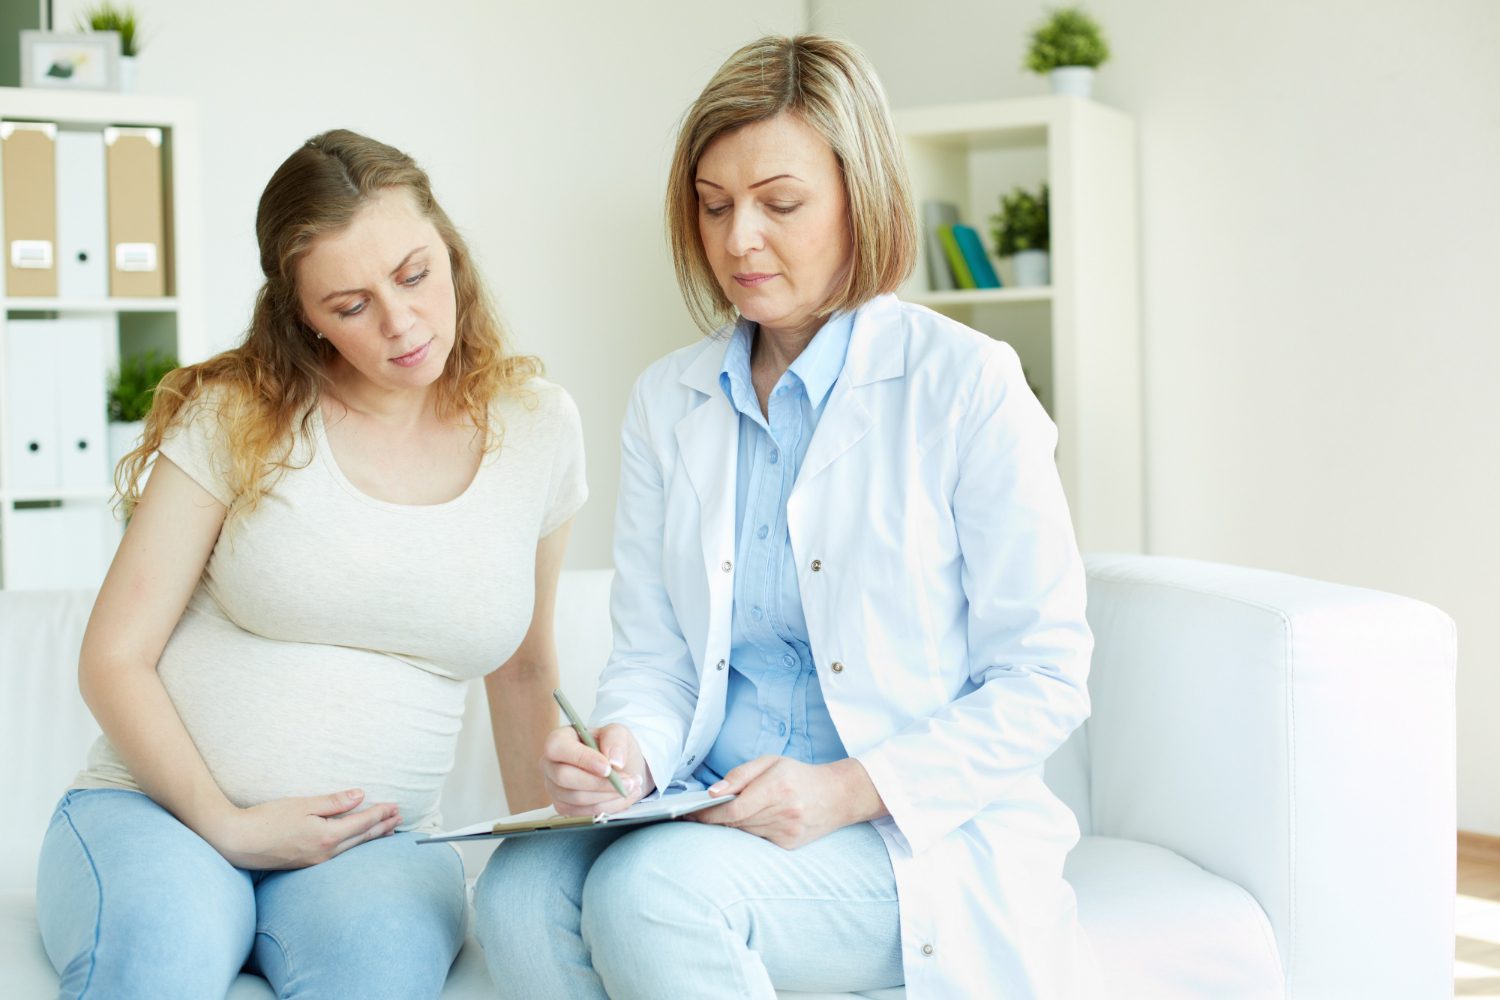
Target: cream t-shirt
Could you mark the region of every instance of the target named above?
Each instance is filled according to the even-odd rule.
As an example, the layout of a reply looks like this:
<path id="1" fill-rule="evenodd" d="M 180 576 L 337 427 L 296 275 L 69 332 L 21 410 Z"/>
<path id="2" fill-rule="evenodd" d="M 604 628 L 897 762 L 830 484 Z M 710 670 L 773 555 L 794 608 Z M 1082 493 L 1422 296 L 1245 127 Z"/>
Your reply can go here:
<path id="1" fill-rule="evenodd" d="M 364 495 L 340 472 L 316 406 L 309 434 L 298 434 L 293 463 L 255 509 L 222 531 L 193 596 L 161 655 L 157 670 L 177 711 L 219 787 L 241 808 L 274 799 L 363 788 L 366 802 L 399 803 L 403 829 L 439 829 L 438 795 L 453 762 L 468 682 L 494 670 L 513 654 L 531 623 L 536 543 L 573 515 L 586 498 L 581 428 L 575 404 L 563 389 L 539 378 L 493 404 L 504 435 L 501 449 L 486 456 L 469 487 L 452 501 L 424 507 L 389 503 Z M 164 441 L 160 451 L 226 506 L 234 499 L 226 485 L 224 436 L 210 406 L 193 405 Z M 74 787 L 138 787 L 107 738 L 99 737 Z"/>

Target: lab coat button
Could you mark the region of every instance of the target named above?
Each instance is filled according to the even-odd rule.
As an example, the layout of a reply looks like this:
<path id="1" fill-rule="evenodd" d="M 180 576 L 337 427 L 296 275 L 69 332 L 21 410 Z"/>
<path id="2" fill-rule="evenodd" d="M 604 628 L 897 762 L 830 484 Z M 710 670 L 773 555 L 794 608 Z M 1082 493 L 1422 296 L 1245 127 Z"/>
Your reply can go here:
<path id="1" fill-rule="evenodd" d="M 732 562 L 726 559 L 721 565 L 721 570 L 727 573 L 731 571 L 732 567 Z"/>
<path id="2" fill-rule="evenodd" d="M 688 758 L 686 763 L 690 766 L 694 764 L 696 759 L 695 755 Z"/>
<path id="3" fill-rule="evenodd" d="M 842 673 L 844 669 L 844 665 L 841 662 L 835 661 L 831 665 L 831 670 L 835 673 Z"/>
<path id="4" fill-rule="evenodd" d="M 815 558 L 811 563 L 811 570 L 814 572 L 818 572 L 821 570 L 822 566 L 821 560 Z"/>
<path id="5" fill-rule="evenodd" d="M 716 666 L 717 671 L 722 671 L 725 669 L 726 663 L 725 659 L 720 659 Z"/>
<path id="6" fill-rule="evenodd" d="M 930 956 L 934 954 L 934 947 L 930 944 L 924 944 L 921 949 L 924 956 Z"/>

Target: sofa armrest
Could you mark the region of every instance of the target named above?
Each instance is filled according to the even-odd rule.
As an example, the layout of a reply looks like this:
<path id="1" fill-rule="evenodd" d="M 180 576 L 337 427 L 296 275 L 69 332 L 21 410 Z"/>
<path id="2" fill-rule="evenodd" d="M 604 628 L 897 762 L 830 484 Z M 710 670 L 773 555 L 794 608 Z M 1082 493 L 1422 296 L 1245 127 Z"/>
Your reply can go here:
<path id="1" fill-rule="evenodd" d="M 1446 995 L 1451 990 L 1455 872 L 1455 634 L 1452 620 L 1432 606 L 1392 595 L 1267 572 L 1161 557 L 1095 556 L 1088 560 L 1090 622 L 1096 634 L 1089 741 L 1092 832 L 1160 845 L 1247 889 L 1266 911 L 1275 930 L 1291 997 L 1406 997 Z"/>

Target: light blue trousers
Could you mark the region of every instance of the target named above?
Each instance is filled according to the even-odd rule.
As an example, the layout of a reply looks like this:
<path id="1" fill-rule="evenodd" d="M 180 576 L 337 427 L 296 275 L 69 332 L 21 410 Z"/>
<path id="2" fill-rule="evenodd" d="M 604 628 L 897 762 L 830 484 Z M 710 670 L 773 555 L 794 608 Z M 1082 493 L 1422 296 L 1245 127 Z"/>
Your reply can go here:
<path id="1" fill-rule="evenodd" d="M 631 831 L 600 830 L 504 840 L 476 884 L 475 925 L 500 997 L 547 998 L 772 998 L 776 988 L 809 991 L 853 991 L 895 986 L 903 983 L 897 894 L 889 858 L 879 835 L 869 823 L 850 826 L 792 852 L 733 828 L 674 821 Z"/>
<path id="2" fill-rule="evenodd" d="M 233 867 L 209 844 L 142 793 L 121 790 L 72 790 L 62 798 L 43 841 L 37 881 L 37 917 L 47 954 L 61 977 L 60 997 L 108 1000 L 206 1000 L 223 997 L 241 968 L 263 975 L 282 998 L 436 998 L 464 938 L 467 909 L 462 864 L 453 849 L 414 845 L 412 834 L 398 834 L 354 847 L 322 865 L 288 871 L 247 871 Z"/>

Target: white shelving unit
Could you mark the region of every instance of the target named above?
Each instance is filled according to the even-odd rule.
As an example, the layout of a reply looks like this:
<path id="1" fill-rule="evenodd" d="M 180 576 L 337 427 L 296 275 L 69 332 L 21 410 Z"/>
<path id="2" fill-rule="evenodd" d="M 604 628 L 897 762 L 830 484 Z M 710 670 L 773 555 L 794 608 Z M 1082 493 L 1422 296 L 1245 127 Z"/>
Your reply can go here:
<path id="1" fill-rule="evenodd" d="M 935 292 L 929 287 L 924 238 L 917 268 L 901 296 L 940 311 L 1016 347 L 1030 380 L 1059 428 L 1057 460 L 1081 546 L 1087 551 L 1143 551 L 1144 533 L 1136 137 L 1134 121 L 1122 112 L 1088 100 L 1055 96 L 902 110 L 894 115 L 903 140 L 918 208 L 925 199 L 938 198 L 957 204 L 963 221 L 979 230 L 992 254 L 990 216 L 999 210 L 999 195 L 1018 185 L 1035 191 L 1044 180 L 1050 187 L 1052 285 L 1045 288 L 1015 288 L 1008 260 L 997 265 L 1005 288 Z"/>
<path id="2" fill-rule="evenodd" d="M 0 295 L 0 395 L 4 395 L 10 374 L 4 332 L 15 320 L 85 318 L 106 321 L 114 330 L 104 349 L 106 364 L 113 368 L 120 358 L 153 349 L 171 352 L 184 364 L 200 360 L 206 355 L 202 322 L 199 145 L 196 104 L 190 101 L 134 95 L 0 88 L 0 120 L 56 123 L 60 130 L 102 130 L 107 127 L 146 127 L 162 129 L 162 169 L 166 240 L 167 296 L 155 298 L 107 297 L 86 300 Z M 0 588 L 12 586 L 15 562 L 33 539 L 26 537 L 28 511 L 38 508 L 63 508 L 73 513 L 78 532 L 91 532 L 96 524 L 105 537 L 106 554 L 111 556 L 121 528 L 111 512 L 113 488 L 107 473 L 97 485 L 50 488 L 18 488 L 8 481 L 12 462 L 7 400 L 0 398 Z M 98 402 L 101 412 L 107 405 L 101 386 Z M 90 552 L 89 544 L 79 544 L 78 553 Z M 58 558 L 70 559 L 68 548 Z"/>

